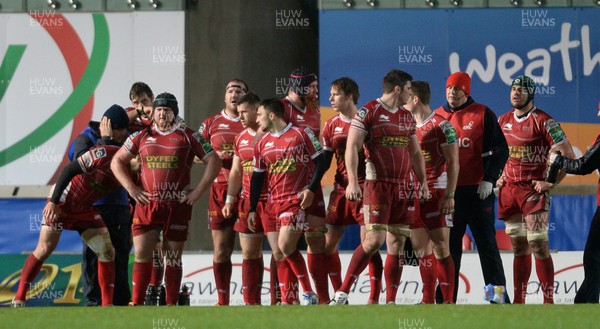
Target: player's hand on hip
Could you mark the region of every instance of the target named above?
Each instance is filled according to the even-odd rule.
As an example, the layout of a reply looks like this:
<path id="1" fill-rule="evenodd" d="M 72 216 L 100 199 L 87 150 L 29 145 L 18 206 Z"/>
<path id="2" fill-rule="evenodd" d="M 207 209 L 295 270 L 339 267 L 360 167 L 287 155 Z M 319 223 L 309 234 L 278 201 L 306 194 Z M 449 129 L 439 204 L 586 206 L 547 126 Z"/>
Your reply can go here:
<path id="1" fill-rule="evenodd" d="M 554 184 L 544 181 L 533 180 L 532 183 L 532 185 L 533 187 L 536 192 L 541 193 L 551 190 L 554 186 Z"/>
<path id="2" fill-rule="evenodd" d="M 136 203 L 143 205 L 148 204 L 150 199 L 150 193 L 145 191 L 138 186 L 132 186 L 128 191 L 129 195 L 136 201 Z"/>
<path id="3" fill-rule="evenodd" d="M 345 196 L 349 201 L 358 201 L 363 198 L 362 197 L 362 191 L 357 183 L 349 183 L 346 189 Z"/>
<path id="4" fill-rule="evenodd" d="M 43 217 L 51 221 L 57 220 L 60 214 L 60 210 L 59 205 L 55 204 L 52 202 L 47 202 L 43 210 Z"/>
<path id="5" fill-rule="evenodd" d="M 482 180 L 478 187 L 477 192 L 479 196 L 480 199 L 483 200 L 485 199 L 492 193 L 493 189 L 493 185 L 491 182 L 485 181 Z"/>
<path id="6" fill-rule="evenodd" d="M 314 193 L 308 189 L 304 189 L 303 191 L 298 194 L 299 202 L 300 200 L 300 205 L 301 209 L 305 209 L 311 206 L 314 198 Z"/>

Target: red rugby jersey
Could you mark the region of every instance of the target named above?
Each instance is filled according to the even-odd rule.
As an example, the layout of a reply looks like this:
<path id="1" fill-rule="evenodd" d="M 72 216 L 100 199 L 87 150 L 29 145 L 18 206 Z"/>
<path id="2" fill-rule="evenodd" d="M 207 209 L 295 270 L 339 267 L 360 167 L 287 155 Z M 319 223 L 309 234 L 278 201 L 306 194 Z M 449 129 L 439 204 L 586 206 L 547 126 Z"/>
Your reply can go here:
<path id="1" fill-rule="evenodd" d="M 456 131 L 449 121 L 434 112 L 420 125 L 417 125 L 416 133 L 419 141 L 424 158 L 429 188 L 446 188 L 447 184 L 447 163 L 442 152 L 442 148 L 447 145 L 457 143 Z"/>
<path id="2" fill-rule="evenodd" d="M 365 104 L 353 119 L 351 128 L 366 132 L 364 146 L 366 159 L 371 164 L 376 173 L 376 179 L 391 182 L 401 182 L 408 179 L 412 168 L 412 164 L 408 145 L 411 138 L 415 138 L 416 125 L 412 113 L 400 107 L 390 108 L 377 99 Z M 369 171 L 369 165 L 366 170 Z"/>
<path id="3" fill-rule="evenodd" d="M 223 166 L 216 178 L 214 182 L 223 183 L 227 183 L 230 169 L 232 164 L 233 154 L 233 148 L 235 136 L 244 130 L 239 117 L 234 118 L 227 115 L 223 109 L 221 112 L 206 119 L 200 126 L 199 131 L 202 135 L 204 139 L 208 141 L 214 150 L 218 152 L 221 156 Z"/>
<path id="4" fill-rule="evenodd" d="M 199 133 L 182 125 L 175 125 L 172 129 L 162 132 L 155 127 L 143 130 L 130 136 L 125 142 L 123 147 L 132 154 L 141 154 L 141 168 L 140 181 L 144 190 L 151 193 L 150 199 L 157 201 L 179 201 L 183 195 L 183 191 L 189 188 L 191 167 L 195 156 L 204 160 L 214 151 L 210 145 Z"/>
<path id="5" fill-rule="evenodd" d="M 76 159 L 79 163 L 84 173 L 74 177 L 64 191 L 60 199 L 61 203 L 68 204 L 79 207 L 92 205 L 96 201 L 105 195 L 121 186 L 110 169 L 110 164 L 113 157 L 120 147 L 116 146 L 99 146 L 93 147 Z M 55 186 L 53 186 L 49 196 L 52 196 Z"/>
<path id="6" fill-rule="evenodd" d="M 250 199 L 250 185 L 253 168 L 254 148 L 256 141 L 262 137 L 262 135 L 257 136 L 256 132 L 248 128 L 236 136 L 234 144 L 234 156 L 239 158 L 242 168 L 242 184 L 241 197 Z M 264 183 L 262 188 L 260 200 L 266 200 L 268 192 L 268 184 Z"/>
<path id="7" fill-rule="evenodd" d="M 506 182 L 528 182 L 532 180 L 544 180 L 544 176 L 547 165 L 548 154 L 550 149 L 557 145 L 567 142 L 567 138 L 559 123 L 546 113 L 540 109 L 534 108 L 524 117 L 518 118 L 514 109 L 502 115 L 498 120 L 500 126 L 506 139 L 509 149 L 509 157 L 504 169 L 504 174 Z"/>
<path id="8" fill-rule="evenodd" d="M 340 114 L 328 119 L 323 127 L 322 136 L 322 145 L 324 150 L 334 152 L 336 157 L 336 173 L 333 181 L 343 187 L 346 187 L 348 183 L 348 175 L 345 163 L 345 153 L 348 134 L 351 125 L 352 119 L 346 119 Z M 358 172 L 357 170 L 359 184 L 363 185 L 365 178 L 365 155 L 363 149 L 359 153 Z"/>
<path id="9" fill-rule="evenodd" d="M 293 126 L 301 128 L 309 127 L 312 131 L 318 138 L 320 134 L 321 116 L 319 108 L 306 108 L 308 107 L 301 108 L 297 107 L 295 103 L 291 101 L 289 97 L 285 97 L 282 101 L 284 105 L 284 118 L 287 123 L 291 123 Z"/>
<path id="10" fill-rule="evenodd" d="M 288 124 L 283 130 L 275 134 L 267 133 L 256 143 L 253 163 L 255 172 L 268 172 L 269 203 L 273 203 L 296 200 L 298 194 L 310 184 L 313 166 L 311 161 L 323 152 L 317 138 L 310 128 L 301 129 Z"/>

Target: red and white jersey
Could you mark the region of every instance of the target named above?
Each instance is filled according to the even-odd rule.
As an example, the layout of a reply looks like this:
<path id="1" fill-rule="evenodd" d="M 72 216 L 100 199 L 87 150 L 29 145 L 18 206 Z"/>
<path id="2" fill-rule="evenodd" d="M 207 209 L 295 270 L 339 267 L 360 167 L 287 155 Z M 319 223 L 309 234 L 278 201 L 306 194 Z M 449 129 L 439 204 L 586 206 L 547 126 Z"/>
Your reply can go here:
<path id="1" fill-rule="evenodd" d="M 140 154 L 141 158 L 141 168 L 140 181 L 144 190 L 151 193 L 150 199 L 157 201 L 179 201 L 189 189 L 191 167 L 195 156 L 205 161 L 209 155 L 214 152 L 211 146 L 199 133 L 182 125 L 175 125 L 171 130 L 161 131 L 154 126 L 150 129 L 145 129 L 130 136 L 125 142 L 123 146 L 128 152 L 135 155 Z"/>
<path id="2" fill-rule="evenodd" d="M 248 128 L 236 136 L 234 144 L 234 157 L 239 158 L 242 168 L 242 184 L 241 197 L 250 199 L 250 185 L 253 168 L 254 148 L 256 141 L 262 137 L 262 134 L 257 136 L 257 132 Z M 260 200 L 266 200 L 268 193 L 268 185 L 266 182 L 263 186 Z"/>
<path id="3" fill-rule="evenodd" d="M 559 123 L 546 113 L 538 108 L 534 108 L 524 117 L 518 118 L 514 109 L 501 116 L 498 120 L 500 126 L 505 136 L 509 149 L 509 157 L 504 169 L 504 174 L 507 182 L 527 182 L 533 180 L 544 180 L 544 174 L 547 167 L 547 160 L 550 149 L 557 145 L 567 142 L 567 138 Z"/>
<path id="4" fill-rule="evenodd" d="M 254 171 L 268 173 L 269 202 L 272 203 L 297 200 L 297 194 L 306 188 L 310 183 L 313 169 L 312 160 L 322 153 L 322 149 L 317 138 L 310 128 L 301 129 L 288 124 L 283 130 L 277 133 L 267 133 L 255 144 L 254 159 Z"/>
<path id="5" fill-rule="evenodd" d="M 223 183 L 227 183 L 230 169 L 232 164 L 233 154 L 233 148 L 235 137 L 244 130 L 239 117 L 229 117 L 223 109 L 219 114 L 214 115 L 206 119 L 200 126 L 199 131 L 202 135 L 204 139 L 208 141 L 214 150 L 218 152 L 222 160 L 223 166 L 216 178 L 214 182 Z"/>
<path id="6" fill-rule="evenodd" d="M 429 116 L 421 125 L 417 125 L 416 132 L 421 148 L 425 163 L 428 184 L 430 188 L 446 188 L 447 184 L 447 163 L 442 152 L 443 147 L 458 142 L 455 129 L 449 121 L 434 112 Z"/>
<path id="7" fill-rule="evenodd" d="M 296 127 L 303 128 L 307 127 L 311 129 L 314 134 L 318 137 L 320 136 L 321 114 L 319 108 L 299 108 L 289 97 L 285 97 L 282 101 L 284 105 L 284 118 L 286 122 L 291 124 Z"/>
<path id="8" fill-rule="evenodd" d="M 351 125 L 352 119 L 346 119 L 340 114 L 328 119 L 323 127 L 322 138 L 322 145 L 324 150 L 334 152 L 336 157 L 336 173 L 334 178 L 334 182 L 346 188 L 348 181 L 348 175 L 345 163 L 345 155 L 348 133 Z M 363 185 L 365 178 L 365 155 L 363 149 L 359 153 L 358 172 L 357 170 L 359 184 Z"/>
<path id="9" fill-rule="evenodd" d="M 377 99 L 365 104 L 353 119 L 351 127 L 366 133 L 364 146 L 367 163 L 367 180 L 381 180 L 389 182 L 401 182 L 409 179 L 412 165 L 409 149 L 409 143 L 412 138 L 416 139 L 415 130 L 416 125 L 412 113 L 400 107 L 390 108 Z"/>
<path id="10" fill-rule="evenodd" d="M 105 195 L 121 186 L 110 169 L 110 164 L 113 157 L 120 148 L 117 146 L 95 146 L 76 159 L 79 163 L 84 173 L 74 177 L 62 193 L 60 200 L 61 203 L 68 204 L 80 207 L 92 205 L 96 201 Z M 49 196 L 52 196 L 55 186 L 53 186 Z"/>

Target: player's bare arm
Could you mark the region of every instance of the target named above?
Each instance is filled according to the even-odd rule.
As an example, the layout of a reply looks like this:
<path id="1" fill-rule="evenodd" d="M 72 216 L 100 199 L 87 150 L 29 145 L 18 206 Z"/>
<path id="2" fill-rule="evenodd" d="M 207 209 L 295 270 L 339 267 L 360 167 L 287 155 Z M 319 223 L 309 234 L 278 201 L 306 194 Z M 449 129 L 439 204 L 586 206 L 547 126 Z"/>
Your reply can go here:
<path id="1" fill-rule="evenodd" d="M 417 136 L 413 134 L 410 136 L 409 145 L 408 145 L 411 158 L 412 168 L 419 181 L 420 185 L 419 198 L 423 201 L 427 200 L 431 198 L 430 192 L 428 188 L 428 184 L 426 175 L 425 162 L 418 140 Z"/>
<path id="2" fill-rule="evenodd" d="M 213 152 L 203 159 L 206 164 L 202 177 L 194 189 L 183 198 L 181 202 L 189 205 L 193 205 L 205 191 L 209 189 L 219 172 L 222 167 L 222 162 L 219 156 Z"/>
<path id="3" fill-rule="evenodd" d="M 351 201 L 362 199 L 362 191 L 360 188 L 358 181 L 358 171 L 359 151 L 363 146 L 364 141 L 367 133 L 350 127 L 348 134 L 345 155 L 345 160 L 348 176 L 348 185 L 346 189 L 346 198 Z"/>
<path id="4" fill-rule="evenodd" d="M 222 210 L 222 213 L 225 218 L 229 218 L 232 216 L 235 199 L 239 193 L 241 189 L 242 183 L 242 167 L 240 159 L 238 156 L 234 156 L 231 169 L 229 175 L 228 180 L 227 197 L 226 202 Z"/>
<path id="5" fill-rule="evenodd" d="M 124 148 L 120 148 L 115 155 L 111 163 L 111 169 L 119 182 L 127 190 L 129 194 L 137 203 L 146 204 L 149 202 L 150 193 L 142 189 L 141 187 L 134 183 L 128 171 L 129 163 L 135 156 Z"/>
<path id="6" fill-rule="evenodd" d="M 454 212 L 454 195 L 456 188 L 458 177 L 460 165 L 459 164 L 459 152 L 458 143 L 442 145 L 442 153 L 446 161 L 447 165 L 447 183 L 446 192 L 441 207 L 441 212 L 445 214 L 450 214 Z"/>

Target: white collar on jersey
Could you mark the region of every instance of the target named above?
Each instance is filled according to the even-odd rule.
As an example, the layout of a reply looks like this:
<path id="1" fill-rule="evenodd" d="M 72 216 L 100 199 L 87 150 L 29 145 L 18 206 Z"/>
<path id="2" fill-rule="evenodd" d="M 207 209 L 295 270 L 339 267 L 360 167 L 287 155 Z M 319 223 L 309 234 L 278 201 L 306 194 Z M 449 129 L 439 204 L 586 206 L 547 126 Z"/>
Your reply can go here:
<path id="1" fill-rule="evenodd" d="M 435 114 L 436 113 L 432 111 L 428 117 L 420 124 L 417 123 L 416 126 L 418 128 L 422 127 L 428 123 L 433 118 Z"/>
<path id="2" fill-rule="evenodd" d="M 399 109 L 399 107 L 392 108 L 390 107 L 382 101 L 381 100 L 380 98 L 377 98 L 377 102 L 382 105 L 383 108 L 392 113 L 396 113 Z"/>
<path id="3" fill-rule="evenodd" d="M 352 118 L 351 117 L 349 118 L 345 118 L 340 112 L 338 115 L 340 120 L 344 121 L 342 122 L 350 123 L 352 122 Z"/>
<path id="4" fill-rule="evenodd" d="M 303 113 L 307 112 L 306 111 L 306 106 L 302 108 L 296 103 L 288 96 L 286 96 L 286 98 L 294 108 L 295 108 Z"/>
<path id="5" fill-rule="evenodd" d="M 275 137 L 279 137 L 289 130 L 290 128 L 291 130 L 292 124 L 290 123 L 288 123 L 286 127 L 280 131 L 276 133 L 270 132 L 268 133 L 272 136 Z"/>
<path id="6" fill-rule="evenodd" d="M 240 120 L 239 116 L 237 117 L 233 117 L 229 116 L 226 112 L 224 108 L 221 112 L 221 115 L 226 119 L 235 122 L 239 122 Z"/>
<path id="7" fill-rule="evenodd" d="M 158 127 L 156 123 L 154 123 L 154 131 L 160 135 L 162 135 L 164 136 L 169 134 L 179 129 L 180 129 L 181 123 L 181 121 L 176 121 L 169 130 L 163 131 L 161 131 Z"/>
<path id="8" fill-rule="evenodd" d="M 246 128 L 247 133 L 252 136 L 256 136 L 257 131 L 256 133 L 256 131 L 251 129 L 252 128 Z"/>
<path id="9" fill-rule="evenodd" d="M 513 115 L 516 122 L 520 122 L 519 123 L 524 121 L 527 120 L 532 113 L 537 110 L 537 107 L 535 105 L 526 115 L 520 118 L 517 116 L 516 111 L 516 110 L 513 111 Z"/>

